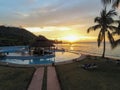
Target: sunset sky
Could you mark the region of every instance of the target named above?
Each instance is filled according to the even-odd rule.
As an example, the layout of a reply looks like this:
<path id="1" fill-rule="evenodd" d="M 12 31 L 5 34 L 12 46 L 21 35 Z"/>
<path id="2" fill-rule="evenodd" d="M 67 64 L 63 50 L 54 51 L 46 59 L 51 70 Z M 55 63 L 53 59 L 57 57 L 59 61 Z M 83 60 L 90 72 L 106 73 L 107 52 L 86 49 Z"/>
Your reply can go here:
<path id="1" fill-rule="evenodd" d="M 101 1 L 102 0 L 0 0 L 0 24 L 3 25 L 17 26 L 21 26 L 34 33 L 38 35 L 40 34 L 45 36 L 48 38 L 52 39 L 67 40 L 71 39 L 71 41 L 79 40 L 82 41 L 96 41 L 97 33 L 98 32 L 92 32 L 89 34 L 86 33 L 88 27 L 89 27 L 92 25 L 94 25 L 93 21 L 96 16 L 98 16 L 102 8 Z"/>

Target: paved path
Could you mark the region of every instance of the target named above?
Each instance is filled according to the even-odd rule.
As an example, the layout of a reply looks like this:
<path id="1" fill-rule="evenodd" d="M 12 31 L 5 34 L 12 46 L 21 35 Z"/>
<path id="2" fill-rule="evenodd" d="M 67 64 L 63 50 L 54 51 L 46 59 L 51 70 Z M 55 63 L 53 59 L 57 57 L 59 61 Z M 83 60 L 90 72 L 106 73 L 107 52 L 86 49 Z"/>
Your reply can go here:
<path id="1" fill-rule="evenodd" d="M 55 67 L 49 66 L 47 72 L 47 90 L 61 90 L 60 87 L 58 79 L 56 74 Z"/>
<path id="2" fill-rule="evenodd" d="M 42 68 L 38 68 L 35 72 L 33 76 L 32 80 L 28 88 L 28 90 L 42 90 L 42 84 L 44 72 L 44 67 L 40 67 Z"/>
<path id="3" fill-rule="evenodd" d="M 48 66 L 47 69 L 47 90 L 61 90 L 59 82 L 57 76 L 56 72 L 55 67 L 51 66 Z M 34 74 L 31 82 L 28 88 L 28 90 L 42 90 L 42 84 L 44 73 L 44 67 L 41 67 L 37 69 Z M 78 61 L 83 59 L 87 56 L 83 54 L 82 54 L 80 58 L 76 60 Z"/>

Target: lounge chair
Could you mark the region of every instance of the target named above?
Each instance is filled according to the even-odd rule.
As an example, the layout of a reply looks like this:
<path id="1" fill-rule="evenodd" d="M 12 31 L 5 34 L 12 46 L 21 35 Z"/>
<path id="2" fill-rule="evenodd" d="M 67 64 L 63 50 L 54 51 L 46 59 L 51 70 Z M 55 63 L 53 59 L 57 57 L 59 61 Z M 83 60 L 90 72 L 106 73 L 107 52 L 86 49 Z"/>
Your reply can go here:
<path id="1" fill-rule="evenodd" d="M 87 69 L 96 69 L 97 67 L 98 66 L 94 63 L 90 64 L 84 64 L 83 63 L 82 68 L 89 70 Z"/>

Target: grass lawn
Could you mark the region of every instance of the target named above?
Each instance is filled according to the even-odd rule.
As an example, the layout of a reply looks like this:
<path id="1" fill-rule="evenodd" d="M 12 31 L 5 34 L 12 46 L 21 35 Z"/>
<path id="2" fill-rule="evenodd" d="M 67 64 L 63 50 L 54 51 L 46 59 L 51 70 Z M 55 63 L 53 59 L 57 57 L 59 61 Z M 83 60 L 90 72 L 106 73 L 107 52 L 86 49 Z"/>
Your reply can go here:
<path id="1" fill-rule="evenodd" d="M 81 61 L 72 63 L 73 64 L 60 65 L 56 66 L 56 70 L 59 78 L 62 89 L 63 90 L 120 90 L 120 65 L 118 65 L 115 63 L 106 61 L 101 58 L 94 59 L 94 57 L 87 57 L 87 58 Z M 96 63 L 98 67 L 94 70 L 86 70 L 82 68 L 81 69 L 81 65 L 86 64 L 88 63 Z"/>
<path id="2" fill-rule="evenodd" d="M 0 66 L 0 90 L 26 90 L 31 80 L 33 73 L 35 69 L 33 68 L 22 68 L 10 67 Z"/>

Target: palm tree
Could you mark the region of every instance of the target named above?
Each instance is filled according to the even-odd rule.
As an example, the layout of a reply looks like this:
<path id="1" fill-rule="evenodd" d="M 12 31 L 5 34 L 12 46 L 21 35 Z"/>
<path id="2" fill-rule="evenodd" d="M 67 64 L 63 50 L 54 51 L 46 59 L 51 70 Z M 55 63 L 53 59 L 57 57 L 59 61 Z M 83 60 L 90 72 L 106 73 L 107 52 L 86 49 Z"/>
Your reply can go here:
<path id="1" fill-rule="evenodd" d="M 120 0 L 100 0 L 102 1 L 104 5 L 112 3 L 113 5 L 113 7 L 118 7 L 120 2 Z"/>
<path id="2" fill-rule="evenodd" d="M 118 14 L 114 11 L 116 10 L 110 10 L 108 13 L 106 9 L 107 8 L 103 9 L 100 15 L 100 17 L 96 17 L 94 21 L 96 23 L 98 23 L 96 25 L 89 28 L 88 29 L 87 31 L 88 33 L 92 30 L 96 31 L 97 29 L 101 29 L 100 30 L 97 41 L 98 41 L 98 46 L 99 48 L 101 43 L 103 40 L 103 46 L 104 44 L 103 48 L 103 52 L 102 56 L 104 59 L 105 55 L 106 41 L 106 32 L 108 36 L 108 38 L 113 49 L 114 47 L 114 39 L 112 35 L 111 31 L 113 31 L 117 29 L 117 27 L 111 25 L 113 22 L 114 24 L 114 21 L 112 17 Z"/>
<path id="3" fill-rule="evenodd" d="M 119 20 L 114 21 L 118 24 L 117 30 L 113 32 L 113 35 L 120 35 L 120 18 L 119 16 Z M 116 48 L 119 43 L 120 45 L 120 39 L 117 39 L 115 42 L 115 46 Z"/>
<path id="4" fill-rule="evenodd" d="M 116 21 L 114 22 L 118 24 L 117 29 L 117 30 L 113 32 L 113 35 L 117 35 L 115 34 L 120 35 L 120 18 L 119 16 L 119 20 L 114 20 Z"/>
<path id="5" fill-rule="evenodd" d="M 111 4 L 113 4 L 112 7 L 114 8 L 119 6 L 120 2 L 120 0 L 101 0 L 103 3 L 105 7 L 109 4 L 113 3 Z M 114 33 L 113 31 L 114 35 L 118 34 L 116 35 L 120 35 L 120 16 L 118 21 L 117 19 L 118 28 Z M 114 47 L 118 47 L 116 46 L 120 45 L 120 38 L 118 39 L 114 42 Z"/>

